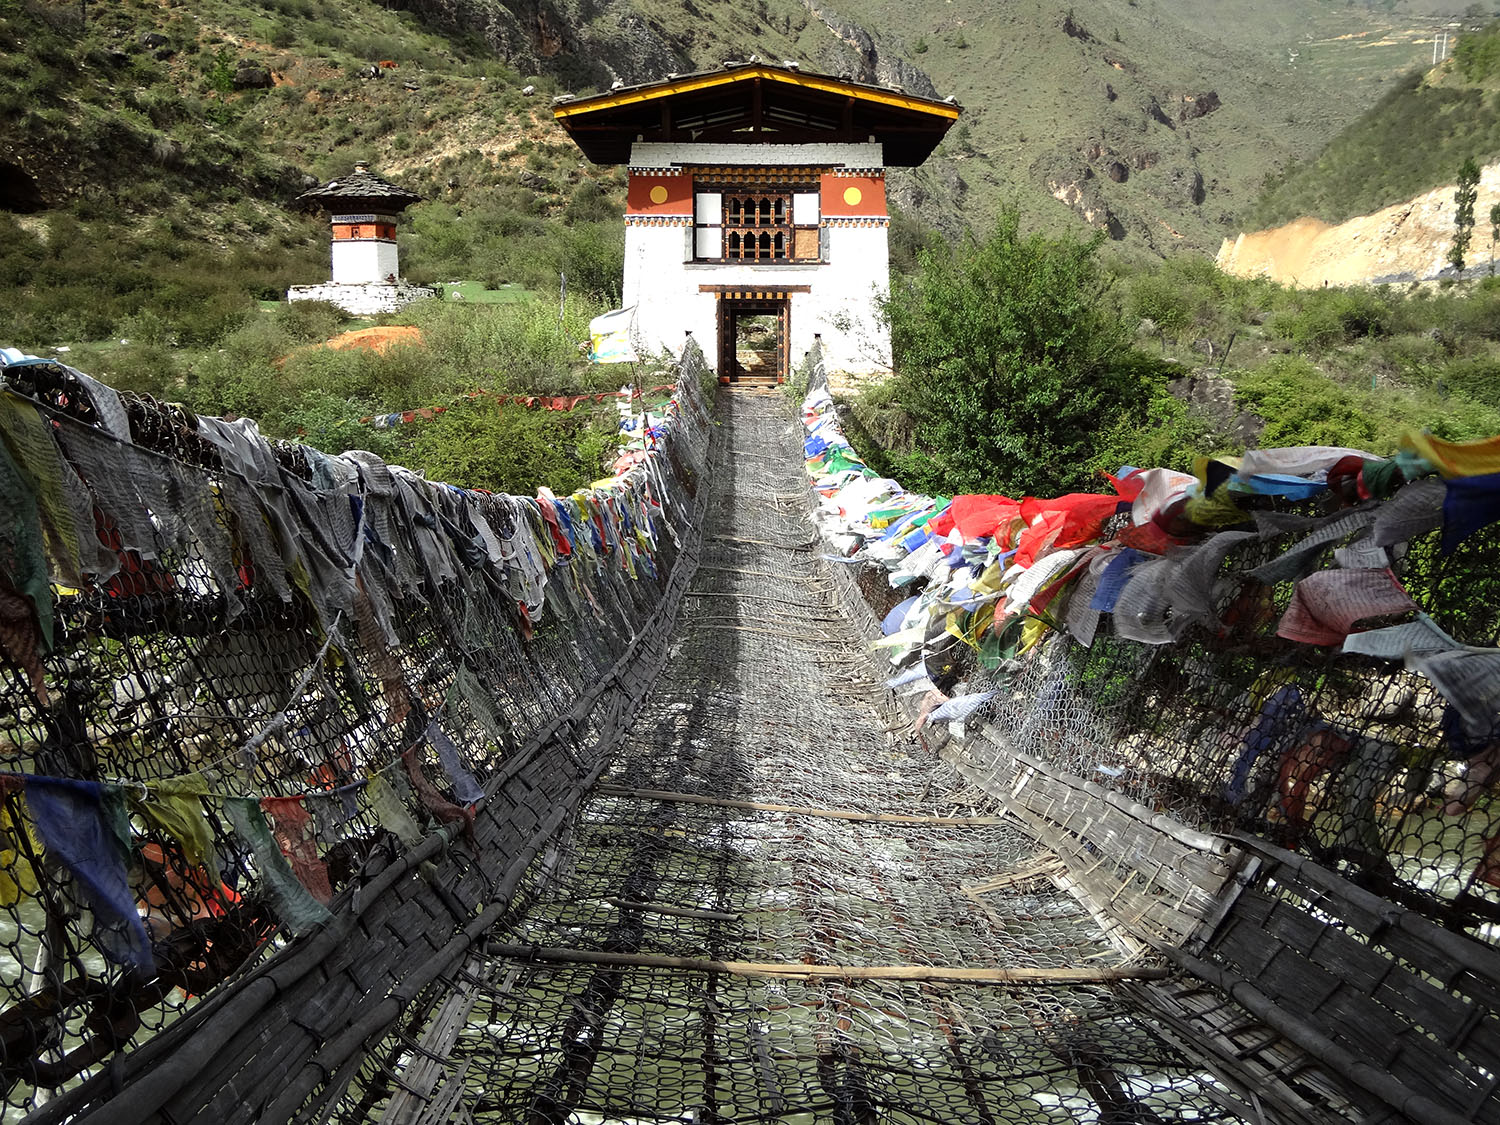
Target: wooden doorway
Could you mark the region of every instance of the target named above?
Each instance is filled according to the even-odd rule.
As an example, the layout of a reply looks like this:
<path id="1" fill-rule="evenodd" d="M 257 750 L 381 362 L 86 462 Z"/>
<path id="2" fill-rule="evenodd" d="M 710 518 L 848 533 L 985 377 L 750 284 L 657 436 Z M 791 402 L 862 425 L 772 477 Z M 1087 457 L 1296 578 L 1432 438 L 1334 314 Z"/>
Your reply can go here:
<path id="1" fill-rule="evenodd" d="M 782 297 L 738 298 L 722 297 L 719 302 L 719 382 L 737 386 L 774 386 L 784 381 L 788 374 L 789 298 Z"/>

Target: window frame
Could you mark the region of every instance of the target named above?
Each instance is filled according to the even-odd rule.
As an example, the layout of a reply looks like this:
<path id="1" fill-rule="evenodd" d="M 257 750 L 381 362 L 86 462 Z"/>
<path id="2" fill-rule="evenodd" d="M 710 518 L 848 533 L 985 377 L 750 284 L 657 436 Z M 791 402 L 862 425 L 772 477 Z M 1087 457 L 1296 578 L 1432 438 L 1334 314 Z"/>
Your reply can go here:
<path id="1" fill-rule="evenodd" d="M 819 184 L 802 176 L 784 179 L 769 175 L 765 177 L 741 178 L 695 177 L 693 187 L 694 212 L 689 261 L 694 264 L 714 264 L 764 266 L 823 264 L 821 238 L 812 241 L 819 249 L 815 257 L 797 257 L 798 231 L 820 231 L 821 222 L 800 224 L 796 222 L 799 195 L 819 197 Z M 731 257 L 730 236 L 759 238 L 769 234 L 773 240 L 767 256 L 743 256 L 743 243 Z M 744 222 L 744 209 L 731 219 L 731 202 L 752 200 L 769 202 L 769 214 L 762 220 L 758 206 L 754 222 Z M 717 233 L 717 256 L 707 256 L 702 253 L 705 238 L 712 231 Z M 703 196 L 718 197 L 717 213 L 705 215 L 699 207 Z M 774 238 L 782 239 L 782 254 L 778 258 Z"/>
<path id="2" fill-rule="evenodd" d="M 761 264 L 779 263 L 794 260 L 793 193 L 788 190 L 768 190 L 755 189 L 722 193 L 722 234 L 721 257 L 726 262 Z M 753 252 L 746 254 L 747 241 L 754 243 Z"/>

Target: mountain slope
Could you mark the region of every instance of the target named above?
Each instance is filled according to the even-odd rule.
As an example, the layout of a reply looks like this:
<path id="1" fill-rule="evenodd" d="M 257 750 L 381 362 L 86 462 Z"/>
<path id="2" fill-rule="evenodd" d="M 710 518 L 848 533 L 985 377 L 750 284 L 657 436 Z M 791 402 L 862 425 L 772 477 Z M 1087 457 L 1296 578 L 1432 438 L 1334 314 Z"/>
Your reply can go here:
<path id="1" fill-rule="evenodd" d="M 1293 167 L 1271 185 L 1248 217 L 1256 225 L 1270 226 L 1306 216 L 1334 223 L 1364 214 L 1451 182 L 1463 161 L 1471 157 L 1481 162 L 1500 155 L 1500 23 L 1463 34 L 1452 58 L 1432 69 L 1416 69 L 1403 76 L 1379 102 L 1331 141 L 1315 158 Z"/>
<path id="2" fill-rule="evenodd" d="M 253 310 L 255 299 L 278 299 L 289 284 L 327 277 L 327 219 L 292 207 L 296 194 L 364 158 L 427 196 L 402 229 L 403 269 L 414 278 L 475 277 L 495 283 L 552 284 L 565 258 L 570 277 L 604 293 L 618 284 L 618 251 L 611 251 L 620 212 L 618 174 L 584 165 L 553 124 L 547 103 L 551 80 L 529 82 L 500 62 L 479 39 L 432 32 L 411 16 L 362 0 L 329 4 L 284 0 L 262 7 L 231 0 L 205 0 L 191 9 L 142 2 L 111 7 L 43 4 L 0 4 L 0 287 L 0 339 L 29 348 L 113 336 L 190 346 L 214 343 Z"/>
<path id="3" fill-rule="evenodd" d="M 1263 180 L 1293 160 L 1309 157 L 1380 94 L 1379 82 L 1412 66 L 1426 50 L 1443 0 L 1383 4 L 1380 12 L 1322 0 L 1230 0 L 1216 5 L 1180 6 L 1145 0 L 1100 0 L 1079 11 L 1052 0 L 949 0 L 939 7 L 882 0 L 758 0 L 753 7 L 730 0 L 394 0 L 436 26 L 478 35 L 517 67 L 548 72 L 580 93 L 606 87 L 615 77 L 632 83 L 755 53 L 767 58 L 798 58 L 807 67 L 959 97 L 969 115 L 924 171 L 895 178 L 897 202 L 950 229 L 987 226 L 999 203 L 1016 202 L 1033 222 L 1056 225 L 1072 215 L 1150 251 L 1183 245 L 1211 249 L 1255 199 Z"/>
<path id="4" fill-rule="evenodd" d="M 1322 0 L 1225 0 L 1231 6 L 1182 9 L 1156 0 L 1098 0 L 1081 16 L 1053 0 L 953 0 L 935 8 L 883 0 L 375 0 L 206 0 L 191 7 L 135 0 L 111 6 L 0 2 L 0 225 L 34 259 L 46 256 L 39 241 L 59 208 L 127 239 L 185 209 L 193 218 L 156 237 L 164 252 L 183 254 L 185 245 L 285 252 L 304 281 L 322 238 L 318 223 L 285 207 L 310 178 L 329 178 L 364 157 L 432 198 L 414 212 L 404 250 L 409 267 L 538 283 L 536 246 L 556 220 L 601 221 L 617 213 L 619 173 L 587 167 L 550 121 L 546 96 L 563 88 L 579 93 L 751 54 L 960 98 L 968 113 L 926 168 L 892 178 L 897 205 L 951 231 L 987 228 L 1000 203 L 1015 202 L 1031 224 L 1089 223 L 1143 251 L 1217 247 L 1268 172 L 1317 148 L 1381 89 L 1375 80 L 1422 51 L 1412 22 Z M 269 295 L 292 276 L 292 265 L 262 270 L 257 286 Z M 43 209 L 28 227 L 2 215 Z"/>
<path id="5" fill-rule="evenodd" d="M 1268 277 L 1273 281 L 1305 287 L 1354 285 L 1427 280 L 1456 275 L 1447 258 L 1454 240 L 1454 198 L 1457 184 L 1451 183 L 1367 215 L 1353 217 L 1334 226 L 1315 218 L 1300 218 L 1282 226 L 1225 239 L 1216 261 L 1221 269 L 1240 277 Z M 1467 257 L 1466 277 L 1487 274 L 1494 248 L 1488 216 L 1492 208 L 1500 204 L 1500 165 L 1499 161 L 1485 166 L 1476 187 L 1475 213 L 1478 218 Z"/>

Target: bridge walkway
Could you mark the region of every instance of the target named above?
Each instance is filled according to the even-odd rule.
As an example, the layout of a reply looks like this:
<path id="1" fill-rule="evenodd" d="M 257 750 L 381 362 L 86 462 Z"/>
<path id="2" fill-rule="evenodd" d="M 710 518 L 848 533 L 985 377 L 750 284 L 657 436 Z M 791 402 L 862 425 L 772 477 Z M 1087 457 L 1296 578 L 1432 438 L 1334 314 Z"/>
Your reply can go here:
<path id="1" fill-rule="evenodd" d="M 836 603 L 809 512 L 798 425 L 780 394 L 736 392 L 722 395 L 702 561 L 673 634 L 669 661 L 626 742 L 566 837 L 550 855 L 546 887 L 455 981 L 442 1018 L 409 1035 L 385 1065 L 388 1121 L 562 1122 L 731 1121 L 998 1123 L 1086 1120 L 1224 1119 L 1208 1082 L 1126 1010 L 1110 978 L 1134 975 L 1082 906 L 1047 879 L 1036 841 L 915 740 L 896 734 L 862 638 Z M 1003 978 L 1018 970 L 1041 978 L 1023 983 Z"/>

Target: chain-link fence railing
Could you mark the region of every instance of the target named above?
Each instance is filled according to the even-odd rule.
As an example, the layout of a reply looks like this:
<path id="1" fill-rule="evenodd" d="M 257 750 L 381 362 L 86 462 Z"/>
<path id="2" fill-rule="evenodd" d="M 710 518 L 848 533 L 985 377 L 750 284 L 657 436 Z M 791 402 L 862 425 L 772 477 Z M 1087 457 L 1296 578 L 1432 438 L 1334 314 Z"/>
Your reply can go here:
<path id="1" fill-rule="evenodd" d="M 672 577 L 697 531 L 709 426 L 699 355 L 687 355 L 672 406 L 619 478 L 570 497 L 515 497 L 449 488 L 358 451 L 332 457 L 303 446 L 265 441 L 250 422 L 213 419 L 115 391 L 62 364 L 25 359 L 0 366 L 0 920 L 0 1087 L 6 1119 L 60 1120 L 119 1096 L 102 1115 L 124 1121 L 174 1103 L 231 1099 L 223 1120 L 256 1117 L 278 1098 L 292 1109 L 326 1089 L 360 1043 L 418 998 L 425 962 L 442 968 L 475 940 L 474 919 L 497 916 L 639 702 L 685 576 Z"/>

